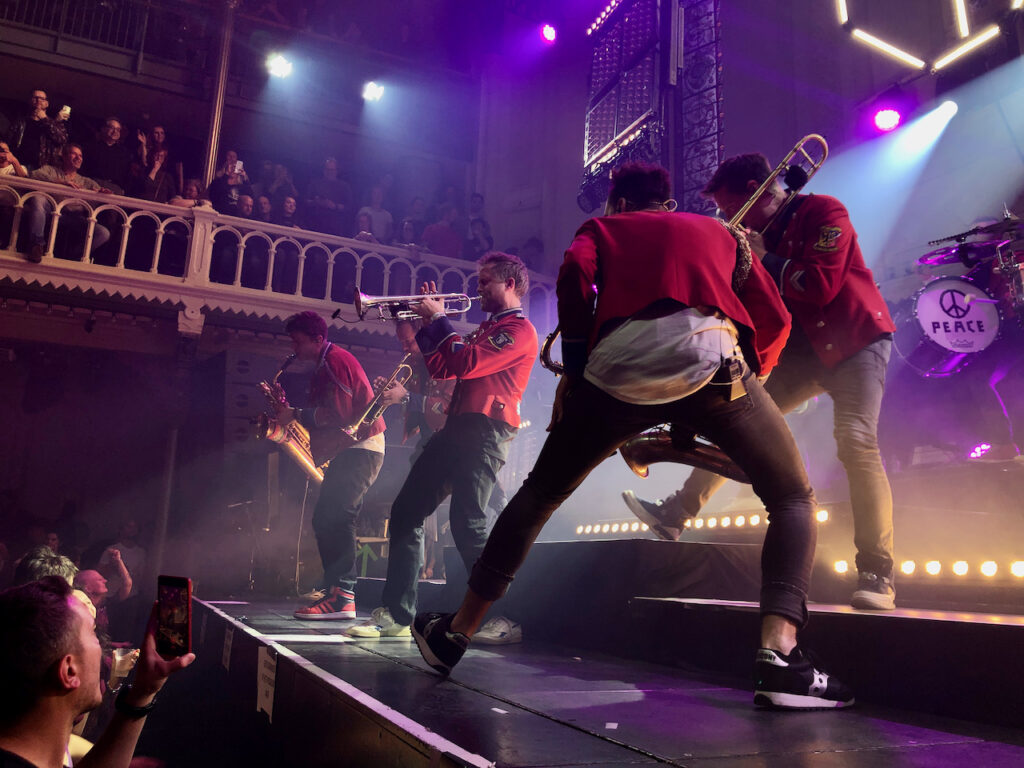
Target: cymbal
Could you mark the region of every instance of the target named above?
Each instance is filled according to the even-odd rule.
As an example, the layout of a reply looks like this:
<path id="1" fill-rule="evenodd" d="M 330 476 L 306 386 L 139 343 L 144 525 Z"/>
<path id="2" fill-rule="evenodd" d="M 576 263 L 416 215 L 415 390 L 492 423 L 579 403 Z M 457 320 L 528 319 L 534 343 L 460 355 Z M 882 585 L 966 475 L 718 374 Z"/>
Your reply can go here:
<path id="1" fill-rule="evenodd" d="M 1014 238 L 1024 237 L 1024 224 L 1017 217 L 1010 214 L 998 221 L 982 225 L 978 225 L 964 232 L 930 241 L 929 245 L 938 245 L 945 242 L 964 242 L 970 237 L 978 235 L 994 235 L 1000 237 L 1010 236 Z"/>
<path id="2" fill-rule="evenodd" d="M 936 266 L 957 263 L 961 263 L 966 259 L 976 263 L 994 257 L 1002 240 L 988 240 L 971 242 L 939 248 L 924 254 L 916 260 L 919 265 L 930 266 Z"/>

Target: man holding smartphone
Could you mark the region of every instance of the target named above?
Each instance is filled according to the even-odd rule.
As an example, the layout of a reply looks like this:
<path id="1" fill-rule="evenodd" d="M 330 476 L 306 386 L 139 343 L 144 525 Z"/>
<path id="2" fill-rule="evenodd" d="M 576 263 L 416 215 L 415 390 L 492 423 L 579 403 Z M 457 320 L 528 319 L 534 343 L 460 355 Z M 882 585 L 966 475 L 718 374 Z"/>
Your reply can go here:
<path id="1" fill-rule="evenodd" d="M 29 171 L 58 162 L 68 138 L 67 120 L 70 115 L 70 108 L 66 106 L 59 111 L 55 119 L 47 116 L 49 102 L 45 91 L 38 89 L 31 93 L 28 110 L 13 123 L 9 139 L 10 146 L 19 157 Z"/>
<path id="2" fill-rule="evenodd" d="M 100 678 L 102 651 L 93 618 L 85 604 L 73 596 L 71 586 L 59 576 L 48 576 L 41 580 L 0 592 L 0 715 L 0 767 L 63 766 L 72 728 L 77 718 L 99 706 L 102 699 Z M 146 718 L 154 706 L 156 696 L 170 675 L 188 666 L 196 659 L 193 653 L 165 659 L 156 650 L 154 613 L 143 641 L 133 683 L 122 687 L 115 701 L 115 716 L 93 747 L 75 766 L 83 767 L 128 768 Z"/>

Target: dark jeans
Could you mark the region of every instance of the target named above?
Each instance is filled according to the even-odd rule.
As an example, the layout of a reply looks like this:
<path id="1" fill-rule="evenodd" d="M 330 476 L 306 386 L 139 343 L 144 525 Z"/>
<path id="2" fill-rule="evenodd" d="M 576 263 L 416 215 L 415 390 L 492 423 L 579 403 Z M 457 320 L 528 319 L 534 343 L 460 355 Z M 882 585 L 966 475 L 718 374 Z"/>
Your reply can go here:
<path id="1" fill-rule="evenodd" d="M 834 402 L 834 431 L 838 456 L 848 476 L 855 533 L 856 563 L 858 570 L 888 576 L 893 570 L 893 506 L 891 490 L 878 447 L 878 423 L 892 341 L 881 337 L 831 370 L 827 369 L 809 347 L 786 350 L 779 365 L 768 378 L 765 388 L 783 413 L 788 413 L 812 397 L 827 392 Z M 704 470 L 694 470 L 677 497 L 685 516 L 695 515 L 713 494 L 725 483 L 725 479 Z"/>
<path id="2" fill-rule="evenodd" d="M 729 386 L 709 384 L 691 396 L 663 405 L 634 405 L 617 400 L 584 380 L 566 395 L 562 420 L 553 427 L 529 476 L 497 520 L 481 556 L 472 571 L 469 588 L 485 599 L 495 601 L 504 594 L 546 521 L 592 471 L 629 438 L 646 429 L 668 422 L 689 428 L 715 442 L 747 473 L 768 511 L 769 524 L 762 551 L 761 613 L 781 615 L 802 627 L 806 620 L 806 600 L 817 533 L 811 517 L 816 506 L 801 457 L 783 416 L 749 370 L 743 372 L 748 394 L 729 402 Z"/>
<path id="3" fill-rule="evenodd" d="M 55 208 L 48 200 L 35 196 L 28 199 L 25 205 L 25 218 L 32 244 L 43 244 L 46 224 Z M 87 212 L 79 208 L 68 211 L 64 209 L 61 214 L 58 226 L 61 231 L 74 230 L 76 237 L 80 234 L 83 240 L 88 230 L 89 221 Z M 109 230 L 97 222 L 94 226 L 91 250 L 95 250 L 107 242 L 110 236 Z"/>
<path id="4" fill-rule="evenodd" d="M 383 463 L 384 454 L 351 447 L 339 453 L 330 463 L 325 471 L 319 497 L 313 513 L 312 522 L 324 571 L 322 585 L 326 590 L 336 585 L 352 592 L 356 582 L 356 522 L 364 496 L 375 480 Z"/>
<path id="5" fill-rule="evenodd" d="M 413 466 L 392 506 L 389 528 L 389 555 L 386 581 L 382 600 L 396 622 L 409 625 L 415 615 L 418 579 L 422 565 L 423 523 L 450 494 L 451 498 L 449 513 L 452 536 L 468 572 L 483 550 L 487 535 L 486 507 L 499 471 L 505 462 L 510 442 L 516 430 L 481 414 L 462 414 L 449 418 L 445 426 L 431 437 Z"/>

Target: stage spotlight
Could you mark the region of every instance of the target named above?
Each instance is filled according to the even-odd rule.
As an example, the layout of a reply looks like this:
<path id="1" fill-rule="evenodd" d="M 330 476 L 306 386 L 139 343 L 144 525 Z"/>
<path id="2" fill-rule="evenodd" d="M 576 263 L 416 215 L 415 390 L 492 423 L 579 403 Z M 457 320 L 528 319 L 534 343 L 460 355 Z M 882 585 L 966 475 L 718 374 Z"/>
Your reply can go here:
<path id="1" fill-rule="evenodd" d="M 965 576 L 968 572 L 968 562 L 960 560 L 953 563 L 952 570 L 955 575 L 960 576 Z"/>
<path id="2" fill-rule="evenodd" d="M 730 517 L 726 516 L 721 519 L 721 525 L 723 528 L 728 527 L 730 526 L 732 522 Z"/>
<path id="3" fill-rule="evenodd" d="M 968 458 L 976 459 L 982 457 L 992 448 L 991 444 L 983 442 L 978 444 L 972 449 L 968 455 Z"/>
<path id="4" fill-rule="evenodd" d="M 266 59 L 266 66 L 268 71 L 272 76 L 282 78 L 290 76 L 293 70 L 293 64 L 282 55 L 278 53 L 273 53 Z"/>
<path id="5" fill-rule="evenodd" d="M 1024 578 L 1024 561 L 1018 561 L 1013 562 L 1010 567 L 1010 571 L 1013 576 L 1019 578 Z"/>
<path id="6" fill-rule="evenodd" d="M 980 570 L 983 575 L 987 577 L 992 577 L 996 575 L 998 568 L 996 562 L 989 560 L 991 561 L 985 561 L 980 565 Z"/>
<path id="7" fill-rule="evenodd" d="M 555 27 L 550 24 L 544 24 L 540 30 L 541 37 L 547 44 L 551 44 L 555 42 L 557 35 Z"/>
<path id="8" fill-rule="evenodd" d="M 816 516 L 817 521 L 822 523 L 828 521 L 829 517 L 829 512 L 825 509 L 821 509 L 817 511 Z"/>
<path id="9" fill-rule="evenodd" d="M 577 535 L 581 535 L 584 531 L 584 527 L 581 525 L 577 527 L 576 532 Z"/>
<path id="10" fill-rule="evenodd" d="M 932 560 L 934 561 L 928 561 L 925 565 L 925 571 L 930 575 L 934 576 L 938 575 L 941 571 L 941 562 Z"/>
<path id="11" fill-rule="evenodd" d="M 876 111 L 873 118 L 873 123 L 876 129 L 881 132 L 888 132 L 893 130 L 901 124 L 902 120 L 902 115 L 898 110 L 891 108 L 883 108 Z"/>
<path id="12" fill-rule="evenodd" d="M 372 81 L 365 83 L 362 93 L 362 96 L 365 101 L 380 101 L 384 93 L 384 87 Z"/>
<path id="13" fill-rule="evenodd" d="M 901 563 L 901 572 L 906 575 L 911 575 L 915 572 L 916 568 L 916 563 L 912 560 L 906 560 Z"/>
<path id="14" fill-rule="evenodd" d="M 849 570 L 849 563 L 844 560 L 839 560 L 834 563 L 833 567 L 836 573 L 843 574 L 847 573 Z"/>

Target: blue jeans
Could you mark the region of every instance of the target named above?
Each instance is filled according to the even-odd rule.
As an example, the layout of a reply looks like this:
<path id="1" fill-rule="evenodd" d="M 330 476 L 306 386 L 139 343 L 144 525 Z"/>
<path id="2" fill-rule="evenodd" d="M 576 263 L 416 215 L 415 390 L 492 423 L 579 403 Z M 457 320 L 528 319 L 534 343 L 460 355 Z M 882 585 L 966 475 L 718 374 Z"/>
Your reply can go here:
<path id="1" fill-rule="evenodd" d="M 351 447 L 342 451 L 332 460 L 326 470 L 312 518 L 312 523 L 324 571 L 321 584 L 326 591 L 335 585 L 352 592 L 356 582 L 356 524 L 363 498 L 375 480 L 383 463 L 384 454 Z"/>
<path id="2" fill-rule="evenodd" d="M 28 199 L 24 208 L 31 244 L 42 244 L 44 240 L 46 223 L 54 210 L 54 205 L 47 200 L 36 196 Z M 73 229 L 84 238 L 88 225 L 87 214 L 82 209 L 67 211 L 66 209 L 62 211 L 58 225 L 62 231 Z M 107 242 L 110 236 L 109 230 L 97 222 L 94 226 L 91 250 L 95 250 Z"/>
<path id="3" fill-rule="evenodd" d="M 743 372 L 747 394 L 729 401 L 729 387 L 713 383 L 687 397 L 662 405 L 635 405 L 619 401 L 584 380 L 574 385 L 565 398 L 563 416 L 551 431 L 529 476 L 498 518 L 484 550 L 473 569 L 469 584 L 471 590 L 491 602 L 502 597 L 548 518 L 601 462 L 613 454 L 627 439 L 648 428 L 668 422 L 694 431 L 715 442 L 746 472 L 767 509 L 769 522 L 762 551 L 761 612 L 785 617 L 801 627 L 807 622 L 806 598 L 817 534 L 812 517 L 816 505 L 799 451 L 779 409 L 747 368 Z"/>
<path id="4" fill-rule="evenodd" d="M 786 349 L 779 365 L 768 378 L 765 388 L 783 413 L 788 413 L 813 396 L 826 392 L 834 402 L 834 431 L 838 457 L 848 476 L 855 533 L 856 564 L 859 571 L 891 576 L 893 568 L 893 506 L 891 489 L 880 455 L 877 436 L 879 414 L 884 391 L 886 370 L 892 346 L 891 339 L 882 336 L 831 370 L 826 368 L 808 345 L 799 344 Z M 695 468 L 674 500 L 679 504 L 682 516 L 694 516 L 725 482 L 723 477 Z"/>
<path id="5" fill-rule="evenodd" d="M 468 572 L 479 556 L 487 539 L 486 507 L 496 481 L 497 473 L 505 463 L 510 442 L 517 430 L 480 414 L 461 414 L 449 417 L 446 425 L 428 440 L 392 505 L 389 528 L 389 552 L 387 574 L 382 600 L 396 622 L 410 625 L 416 612 L 418 578 L 423 564 L 423 523 L 450 494 L 449 514 L 452 536 Z"/>

